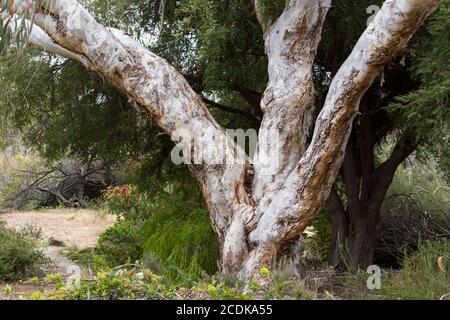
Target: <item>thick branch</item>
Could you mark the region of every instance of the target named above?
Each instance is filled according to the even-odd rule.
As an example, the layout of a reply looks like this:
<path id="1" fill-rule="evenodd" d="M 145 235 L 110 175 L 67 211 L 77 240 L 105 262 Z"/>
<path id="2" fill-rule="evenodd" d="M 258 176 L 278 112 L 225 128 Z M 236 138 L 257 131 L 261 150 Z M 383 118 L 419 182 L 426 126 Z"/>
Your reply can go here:
<path id="1" fill-rule="evenodd" d="M 337 73 L 332 83 L 324 106 L 318 118 L 311 143 L 294 172 L 290 175 L 282 189 L 272 197 L 263 200 L 260 206 L 265 210 L 257 212 L 262 215 L 256 229 L 250 234 L 250 242 L 260 249 L 252 251 L 252 256 L 247 263 L 247 272 L 257 264 L 270 264 L 273 256 L 267 253 L 298 237 L 328 197 L 330 191 L 342 163 L 348 138 L 351 131 L 352 123 L 357 113 L 361 98 L 374 81 L 382 66 L 390 61 L 398 52 L 406 47 L 407 43 L 427 16 L 438 6 L 439 0 L 391 0 L 385 2 L 381 10 L 359 40 L 350 56 Z"/>
<path id="2" fill-rule="evenodd" d="M 250 113 L 240 109 L 234 107 L 226 106 L 205 98 L 202 98 L 203 102 L 209 107 L 211 108 L 215 108 L 224 112 L 236 114 L 244 116 L 255 120 L 259 120 L 254 115 Z"/>
<path id="3" fill-rule="evenodd" d="M 49 5 L 43 5 L 37 9 L 34 18 L 34 28 L 38 26 L 45 32 L 57 47 L 43 44 L 49 42 L 47 37 L 36 37 L 35 45 L 61 53 L 61 48 L 70 52 L 74 59 L 84 61 L 89 70 L 96 72 L 127 95 L 133 103 L 147 114 L 186 151 L 183 155 L 191 170 L 198 181 L 204 193 L 216 231 L 223 241 L 234 212 L 244 212 L 251 211 L 252 207 L 244 187 L 247 158 L 244 151 L 229 138 L 212 117 L 203 101 L 191 88 L 185 79 L 165 60 L 157 56 L 119 30 L 107 28 L 101 25 L 75 0 L 52 0 Z M 191 160 L 193 154 L 198 155 L 199 151 L 201 156 Z M 24 0 L 15 2 L 25 4 Z"/>
<path id="4" fill-rule="evenodd" d="M 395 146 L 389 158 L 376 169 L 372 176 L 373 182 L 372 199 L 379 202 L 383 201 L 399 165 L 405 161 L 416 149 L 418 145 L 415 134 L 410 131 L 405 131 Z"/>
<path id="5" fill-rule="evenodd" d="M 326 14 L 330 6 L 330 0 L 291 0 L 285 10 L 275 23 L 265 30 L 264 34 L 269 62 L 269 83 L 263 97 L 261 105 L 264 115 L 260 129 L 259 142 L 254 161 L 255 169 L 255 179 L 253 189 L 253 197 L 257 202 L 267 194 L 279 191 L 283 186 L 287 178 L 295 168 L 307 147 L 314 118 L 314 109 L 315 95 L 312 70 Z"/>

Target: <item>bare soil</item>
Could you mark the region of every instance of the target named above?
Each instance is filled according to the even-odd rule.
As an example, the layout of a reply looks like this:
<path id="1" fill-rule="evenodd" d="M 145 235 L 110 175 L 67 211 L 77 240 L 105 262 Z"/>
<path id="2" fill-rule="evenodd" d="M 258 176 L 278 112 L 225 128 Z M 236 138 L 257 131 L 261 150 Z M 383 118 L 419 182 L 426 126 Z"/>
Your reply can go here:
<path id="1" fill-rule="evenodd" d="M 53 209 L 27 212 L 15 212 L 4 214 L 0 214 L 0 219 L 6 222 L 7 227 L 18 229 L 30 225 L 41 229 L 42 235 L 42 250 L 50 261 L 49 265 L 42 271 L 47 274 L 54 273 L 59 273 L 65 278 L 71 275 L 74 267 L 78 267 L 63 254 L 64 247 L 76 247 L 80 249 L 91 247 L 95 245 L 100 234 L 109 227 L 114 224 L 116 220 L 114 216 L 103 214 L 99 211 L 75 209 Z M 42 288 L 42 282 L 38 283 L 34 283 L 30 281 L 23 281 L 9 284 L 4 283 L 0 283 L 0 299 L 10 298 L 15 299 L 26 299 L 30 297 L 31 293 L 44 289 L 44 291 L 51 290 L 51 287 Z M 13 295 L 6 298 L 4 289 L 7 284 L 13 288 Z M 56 241 L 63 246 L 56 246 L 50 244 Z"/>

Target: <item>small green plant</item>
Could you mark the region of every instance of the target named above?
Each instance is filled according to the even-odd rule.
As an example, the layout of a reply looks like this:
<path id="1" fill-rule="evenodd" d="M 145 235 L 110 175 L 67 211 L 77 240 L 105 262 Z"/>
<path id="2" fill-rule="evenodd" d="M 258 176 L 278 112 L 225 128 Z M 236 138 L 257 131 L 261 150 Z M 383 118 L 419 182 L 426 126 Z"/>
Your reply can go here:
<path id="1" fill-rule="evenodd" d="M 206 287 L 211 299 L 216 300 L 244 300 L 252 298 L 250 295 L 242 292 L 239 288 L 231 287 L 228 286 L 223 282 L 216 283 L 215 281 L 211 284 L 206 285 Z M 195 291 L 202 292 L 202 288 L 201 286 L 195 289 L 197 290 Z"/>
<path id="2" fill-rule="evenodd" d="M 114 225 L 101 234 L 94 250 L 95 255 L 104 259 L 107 264 L 111 266 L 116 266 L 141 259 L 143 254 L 142 243 L 143 241 L 140 226 L 132 221 L 122 221 L 124 222 L 119 222 Z"/>
<path id="3" fill-rule="evenodd" d="M 41 233 L 37 230 L 29 227 L 20 231 L 6 228 L 4 224 L 0 220 L 0 280 L 5 281 L 12 281 L 26 278 L 38 272 L 43 265 L 47 263 L 47 260 L 42 252 L 38 250 L 36 244 L 37 238 Z"/>
<path id="4" fill-rule="evenodd" d="M 263 266 L 260 270 L 260 275 L 265 278 L 268 278 L 270 275 L 270 270 L 268 268 L 264 267 Z"/>
<path id="5" fill-rule="evenodd" d="M 62 275 L 59 273 L 55 273 L 57 274 L 49 274 L 45 276 L 44 280 L 48 283 L 58 283 L 62 281 Z"/>
<path id="6" fill-rule="evenodd" d="M 10 298 L 12 296 L 13 292 L 13 290 L 11 286 L 10 285 L 6 285 L 3 290 L 4 292 L 4 296 L 5 294 L 6 298 Z"/>
<path id="7" fill-rule="evenodd" d="M 40 282 L 40 278 L 38 277 L 32 277 L 30 280 L 31 283 L 35 284 L 39 284 Z"/>
<path id="8" fill-rule="evenodd" d="M 31 294 L 31 299 L 34 300 L 43 300 L 44 298 L 42 292 L 38 291 Z"/>
<path id="9" fill-rule="evenodd" d="M 215 234 L 211 226 L 207 211 L 202 209 L 193 210 L 183 203 L 183 206 L 178 206 L 171 208 L 158 210 L 153 216 L 144 223 L 142 233 L 146 238 L 144 242 L 144 252 L 150 254 L 158 259 L 164 268 L 165 277 L 175 280 L 191 283 L 201 278 L 206 274 L 214 274 L 217 269 L 217 263 L 219 256 L 219 245 Z"/>

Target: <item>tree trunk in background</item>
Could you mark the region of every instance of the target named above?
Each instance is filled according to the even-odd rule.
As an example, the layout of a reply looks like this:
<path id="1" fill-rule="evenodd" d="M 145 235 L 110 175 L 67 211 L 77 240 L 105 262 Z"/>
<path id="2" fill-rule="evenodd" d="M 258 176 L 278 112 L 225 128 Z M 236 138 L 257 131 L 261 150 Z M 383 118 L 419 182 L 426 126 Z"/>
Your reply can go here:
<path id="1" fill-rule="evenodd" d="M 78 203 L 81 208 L 85 208 L 86 204 L 85 199 L 85 189 L 87 182 L 87 180 L 85 176 L 80 176 L 82 177 L 79 177 L 78 187 L 77 194 L 77 199 Z"/>
<path id="2" fill-rule="evenodd" d="M 276 262 L 296 241 L 318 211 L 325 204 L 343 161 L 347 142 L 362 98 L 379 73 L 382 67 L 406 47 L 407 43 L 423 21 L 438 5 L 438 0 L 388 0 L 372 23 L 362 35 L 351 54 L 336 74 L 332 82 L 323 108 L 316 121 L 314 133 L 310 139 L 314 98 L 312 79 L 312 69 L 324 19 L 332 0 L 290 0 L 279 18 L 268 21 L 259 14 L 264 33 L 269 64 L 269 83 L 262 102 L 263 116 L 262 133 L 276 130 L 280 137 L 278 141 L 270 134 L 266 146 L 259 144 L 254 164 L 216 122 L 201 99 L 178 72 L 165 61 L 119 30 L 102 26 L 76 0 L 54 0 L 48 5 L 38 5 L 35 13 L 26 15 L 35 22 L 29 40 L 38 47 L 78 61 L 127 95 L 131 102 L 150 117 L 184 150 L 183 157 L 200 186 L 210 213 L 211 222 L 221 245 L 221 272 L 239 272 L 245 279 L 259 274 L 260 267 L 274 267 Z M 275 145 L 280 145 L 279 166 L 264 168 L 264 164 L 273 160 L 268 151 Z M 30 1 L 17 0 L 13 4 L 16 13 L 29 9 Z M 202 161 L 192 163 L 191 155 L 206 148 Z M 355 241 L 355 255 L 361 252 Z M 365 235 L 359 234 L 357 239 L 364 239 Z M 0 0 L 0 6 L 5 5 L 5 0 Z"/>
<path id="3" fill-rule="evenodd" d="M 329 197 L 326 204 L 326 210 L 330 217 L 332 226 L 332 245 L 331 262 L 334 267 L 338 267 L 342 266 L 341 253 L 342 249 L 345 248 L 346 239 L 348 238 L 349 230 L 349 218 L 346 210 L 339 196 L 335 186 L 334 186 L 330 193 Z"/>
<path id="4" fill-rule="evenodd" d="M 358 268 L 365 269 L 373 263 L 377 224 L 379 220 L 383 203 L 398 166 L 415 150 L 417 145 L 414 135 L 409 132 L 405 132 L 398 142 L 388 160 L 376 168 L 372 163 L 365 163 L 365 161 L 372 162 L 375 145 L 361 143 L 357 149 L 353 142 L 357 139 L 361 139 L 365 134 L 353 135 L 348 145 L 342 170 L 343 184 L 345 191 L 346 204 L 345 208 L 336 188 L 334 187 L 327 202 L 327 209 L 332 223 L 333 235 L 332 265 L 344 269 L 351 269 Z M 364 153 L 360 149 L 370 150 L 367 157 L 356 156 Z M 367 125 L 364 119 L 360 119 L 360 127 Z"/>

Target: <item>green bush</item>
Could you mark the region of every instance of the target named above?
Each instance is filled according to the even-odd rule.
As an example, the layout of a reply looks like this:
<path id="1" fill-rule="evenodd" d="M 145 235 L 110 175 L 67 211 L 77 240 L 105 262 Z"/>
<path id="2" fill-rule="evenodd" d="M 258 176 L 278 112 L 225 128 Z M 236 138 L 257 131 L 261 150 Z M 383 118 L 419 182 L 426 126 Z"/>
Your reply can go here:
<path id="1" fill-rule="evenodd" d="M 149 198 L 147 194 L 139 192 L 134 186 L 126 185 L 111 187 L 105 190 L 103 194 L 103 204 L 106 210 L 110 213 L 117 216 L 123 220 L 144 220 L 150 216 L 153 206 L 153 202 Z"/>
<path id="2" fill-rule="evenodd" d="M 140 259 L 143 253 L 142 246 L 142 237 L 140 227 L 141 226 L 130 221 L 124 221 L 115 224 L 100 235 L 97 245 L 94 252 L 97 256 L 102 258 L 107 265 L 112 266 L 117 266 L 129 262 L 133 262 Z"/>
<path id="3" fill-rule="evenodd" d="M 163 266 L 165 270 L 165 276 L 173 280 L 191 280 L 185 278 L 186 274 L 193 278 L 200 277 L 205 273 L 212 274 L 217 271 L 217 261 L 219 257 L 219 245 L 209 219 L 207 211 L 203 209 L 197 209 L 193 210 L 187 206 L 181 205 L 172 209 L 162 210 L 154 213 L 152 217 L 145 222 L 143 228 L 143 233 L 146 237 L 143 248 L 145 253 L 155 256 Z"/>
<path id="4" fill-rule="evenodd" d="M 34 274 L 47 262 L 47 260 L 42 252 L 37 249 L 35 241 L 39 238 L 40 234 L 36 229 L 30 227 L 19 231 L 6 228 L 3 222 L 0 221 L 0 281 L 12 281 L 22 279 Z"/>
<path id="5" fill-rule="evenodd" d="M 331 221 L 328 214 L 324 208 L 313 218 L 310 225 L 304 234 L 306 249 L 310 251 L 311 255 L 320 262 L 324 263 L 328 263 L 331 259 L 332 247 L 332 228 Z"/>
<path id="6" fill-rule="evenodd" d="M 366 284 L 369 274 L 361 271 L 356 274 L 349 274 L 343 277 L 343 286 L 345 289 L 342 295 L 348 298 L 355 299 L 378 299 L 401 300 L 423 300 L 427 299 L 436 300 L 448 293 L 450 289 L 449 286 L 450 239 L 445 240 L 431 241 L 424 241 L 419 243 L 418 249 L 414 254 L 405 256 L 400 270 L 384 270 L 382 277 L 382 284 L 380 290 L 368 290 Z"/>
<path id="7" fill-rule="evenodd" d="M 417 253 L 415 255 L 405 258 L 403 264 L 402 269 L 391 278 L 383 290 L 383 294 L 392 299 L 405 299 L 410 300 L 421 299 L 438 299 L 449 292 L 450 288 L 449 270 L 450 254 L 450 239 L 438 241 L 428 241 L 420 243 Z M 441 263 L 441 265 L 438 264 L 438 258 Z"/>

